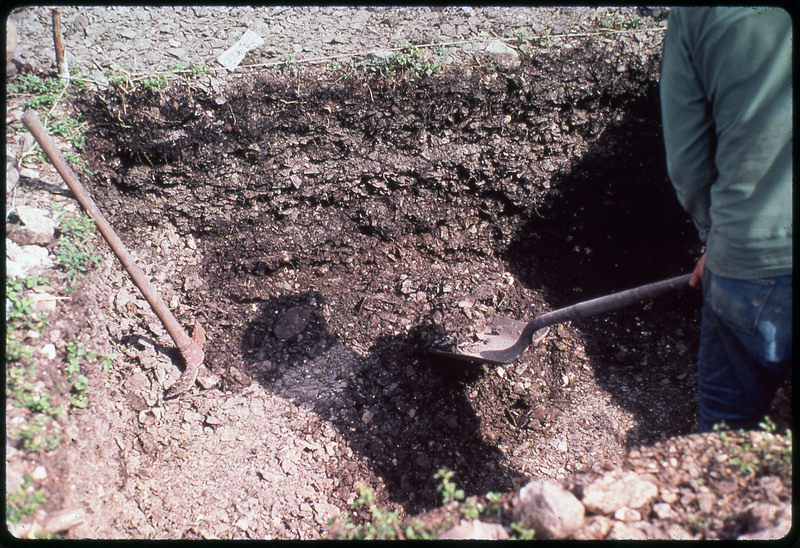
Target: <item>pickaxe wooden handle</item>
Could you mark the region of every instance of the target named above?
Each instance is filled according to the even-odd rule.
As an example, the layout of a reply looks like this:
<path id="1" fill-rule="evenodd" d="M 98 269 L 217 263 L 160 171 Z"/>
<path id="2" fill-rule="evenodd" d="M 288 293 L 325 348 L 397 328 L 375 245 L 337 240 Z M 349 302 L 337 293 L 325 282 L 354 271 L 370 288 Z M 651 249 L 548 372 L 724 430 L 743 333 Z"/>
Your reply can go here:
<path id="1" fill-rule="evenodd" d="M 168 390 L 168 395 L 176 395 L 185 391 L 193 385 L 196 379 L 198 370 L 204 359 L 203 347 L 205 339 L 205 333 L 199 322 L 195 322 L 193 334 L 191 338 L 177 321 L 145 274 L 134 261 L 131 255 L 91 198 L 77 177 L 53 142 L 40 122 L 34 111 L 28 110 L 21 116 L 21 120 L 37 140 L 42 149 L 86 212 L 92 217 L 100 232 L 132 279 L 163 324 L 186 362 L 186 367 L 179 380 Z"/>

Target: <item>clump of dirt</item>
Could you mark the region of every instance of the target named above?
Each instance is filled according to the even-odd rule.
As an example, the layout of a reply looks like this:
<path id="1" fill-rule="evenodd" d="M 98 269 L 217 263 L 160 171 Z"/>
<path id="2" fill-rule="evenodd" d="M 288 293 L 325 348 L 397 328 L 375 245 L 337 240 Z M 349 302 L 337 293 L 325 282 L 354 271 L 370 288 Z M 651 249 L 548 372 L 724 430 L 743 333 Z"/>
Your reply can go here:
<path id="1" fill-rule="evenodd" d="M 694 228 L 679 208 L 666 177 L 657 104 L 657 56 L 621 58 L 617 45 L 589 42 L 524 57 L 521 68 L 510 73 L 479 65 L 456 66 L 424 80 L 343 78 L 323 69 L 310 69 L 295 76 L 273 72 L 243 79 L 220 94 L 199 84 L 175 84 L 167 92 L 110 90 L 85 96 L 81 106 L 93 131 L 87 133 L 88 162 L 96 176 L 86 182 L 113 226 L 131 243 L 142 230 L 171 224 L 180 238 L 196 239 L 203 263 L 177 270 L 170 285 L 186 304 L 178 316 L 187 326 L 198 316 L 207 330 L 206 366 L 222 377 L 222 390 L 235 395 L 254 382 L 270 393 L 313 412 L 368 466 L 382 500 L 414 513 L 438 504 L 433 477 L 439 468 L 452 469 L 468 495 L 510 489 L 528 478 L 560 477 L 618 457 L 626 448 L 691 431 L 696 411 L 693 366 L 697 343 L 699 296 L 689 290 L 585 322 L 559 326 L 515 363 L 504 367 L 450 363 L 427 350 L 470 337 L 495 313 L 521 319 L 581 300 L 689 271 L 698 250 Z M 334 449 L 339 458 L 326 461 L 328 477 L 336 477 L 335 502 L 343 510 L 351 499 L 355 472 L 345 450 Z M 324 444 L 327 429 L 297 427 Z M 197 402 L 205 398 L 202 391 L 183 396 Z"/>

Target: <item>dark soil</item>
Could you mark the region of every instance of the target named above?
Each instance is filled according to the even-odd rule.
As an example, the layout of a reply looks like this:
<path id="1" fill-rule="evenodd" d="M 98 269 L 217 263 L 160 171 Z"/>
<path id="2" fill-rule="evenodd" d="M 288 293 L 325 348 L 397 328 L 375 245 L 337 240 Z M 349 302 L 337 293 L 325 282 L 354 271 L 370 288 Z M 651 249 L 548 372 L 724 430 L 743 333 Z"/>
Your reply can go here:
<path id="1" fill-rule="evenodd" d="M 538 471 L 519 465 L 553 436 L 553 425 L 567 422 L 628 447 L 692 430 L 696 409 L 691 371 L 697 343 L 699 296 L 689 291 L 575 325 L 562 325 L 515 364 L 502 368 L 454 363 L 427 354 L 428 349 L 468 337 L 493 312 L 521 319 L 584 299 L 690 271 L 699 248 L 694 229 L 677 205 L 666 176 L 657 102 L 656 67 L 633 59 L 622 72 L 609 59 L 609 45 L 588 44 L 552 52 L 546 60 L 526 56 L 519 71 L 504 74 L 490 67 L 460 67 L 423 80 L 336 80 L 339 75 L 319 69 L 296 77 L 271 74 L 245 80 L 226 92 L 224 105 L 209 91 L 188 84 L 160 92 L 125 93 L 114 89 L 85 97 L 83 110 L 94 130 L 87 135 L 94 195 L 111 222 L 128 240 L 135 240 L 140 226 L 169 224 L 197 239 L 206 261 L 194 272 L 183 272 L 188 325 L 197 316 L 208 332 L 207 366 L 223 376 L 225 389 L 234 391 L 254 378 L 270 391 L 310 408 L 337 429 L 384 483 L 387 497 L 412 513 L 438 502 L 432 478 L 438 468 L 452 468 L 468 493 L 508 489 Z M 636 424 L 628 434 L 603 413 L 560 417 L 570 406 L 573 387 L 595 384 Z M 584 469 L 615 450 L 572 438 L 566 471 Z M 354 349 L 359 358 L 353 371 L 314 361 L 338 344 Z"/>

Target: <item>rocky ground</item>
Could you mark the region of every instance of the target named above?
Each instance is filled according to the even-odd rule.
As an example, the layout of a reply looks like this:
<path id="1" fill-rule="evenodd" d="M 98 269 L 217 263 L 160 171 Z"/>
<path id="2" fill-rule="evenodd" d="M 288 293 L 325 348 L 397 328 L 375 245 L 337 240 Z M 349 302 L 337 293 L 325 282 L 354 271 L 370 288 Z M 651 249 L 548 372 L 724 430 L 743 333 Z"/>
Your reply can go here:
<path id="1" fill-rule="evenodd" d="M 579 324 L 561 324 L 511 366 L 467 365 L 434 357 L 427 351 L 469 338 L 494 313 L 521 319 L 579 300 L 678 274 L 691 267 L 697 248 L 693 228 L 677 206 L 664 171 L 657 111 L 657 72 L 666 10 L 586 8 L 221 8 L 63 7 L 62 14 L 68 61 L 88 83 L 39 112 L 47 120 L 78 119 L 85 123 L 81 146 L 59 139 L 92 195 L 183 326 L 200 320 L 209 336 L 200 384 L 178 398 L 164 398 L 182 368 L 164 328 L 101 240 L 93 241 L 87 275 L 71 278 L 64 251 L 81 233 L 74 199 L 48 163 L 37 159 L 19 116 L 33 94 L 7 90 L 7 327 L 7 488 L 14 503 L 43 497 L 36 511 L 12 522 L 12 534 L 28 536 L 36 529 L 73 538 L 324 538 L 387 519 L 365 509 L 350 510 L 362 484 L 374 490 L 376 507 L 396 512 L 399 536 L 413 522 L 448 538 L 522 536 L 531 528 L 539 538 L 778 538 L 791 524 L 791 385 L 776 399 L 773 433 L 692 435 L 696 413 L 693 361 L 697 342 L 697 296 L 687 291 Z M 51 10 L 32 6 L 12 12 L 20 40 L 13 71 L 43 75 L 53 70 Z M 249 29 L 263 40 L 232 73 L 216 60 Z M 441 506 L 441 469 L 451 470 L 468 499 Z"/>

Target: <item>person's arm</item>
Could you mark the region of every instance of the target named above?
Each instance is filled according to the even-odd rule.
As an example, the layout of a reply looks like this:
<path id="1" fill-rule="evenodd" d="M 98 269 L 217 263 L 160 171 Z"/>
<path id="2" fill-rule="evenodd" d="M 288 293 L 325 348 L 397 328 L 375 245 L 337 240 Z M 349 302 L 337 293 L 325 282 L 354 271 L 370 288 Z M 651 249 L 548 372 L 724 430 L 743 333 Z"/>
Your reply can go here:
<path id="1" fill-rule="evenodd" d="M 701 241 L 705 242 L 710 226 L 710 187 L 716 178 L 717 172 L 714 161 L 716 148 L 716 135 L 710 105 L 692 62 L 691 39 L 687 32 L 683 17 L 688 15 L 679 8 L 673 8 L 670 13 L 668 27 L 665 35 L 660 84 L 661 112 L 667 159 L 668 174 L 681 204 L 692 217 L 698 230 Z"/>

